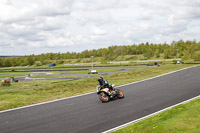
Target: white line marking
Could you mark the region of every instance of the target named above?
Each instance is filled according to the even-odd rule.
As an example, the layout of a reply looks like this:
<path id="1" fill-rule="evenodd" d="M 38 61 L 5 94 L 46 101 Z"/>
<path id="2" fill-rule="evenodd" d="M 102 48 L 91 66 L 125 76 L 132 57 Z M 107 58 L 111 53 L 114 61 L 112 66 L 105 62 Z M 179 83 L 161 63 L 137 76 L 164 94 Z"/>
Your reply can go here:
<path id="1" fill-rule="evenodd" d="M 45 104 L 59 101 L 73 98 L 82 96 L 87 95 L 88 95 L 96 92 L 89 92 L 91 93 L 87 93 L 79 95 L 68 97 L 60 99 L 58 99 L 50 101 L 39 103 L 26 106 L 15 108 L 2 111 L 0 111 L 0 113 L 2 113 L 12 111 L 26 108 L 35 106 L 40 105 L 41 105 Z"/>
<path id="2" fill-rule="evenodd" d="M 41 105 L 54 102 L 60 101 L 64 100 L 78 97 L 87 95 L 92 94 L 97 92 L 95 91 L 96 92 L 92 92 L 79 95 L 68 97 L 54 100 L 40 103 L 30 105 L 16 108 L 6 110 L 0 111 L 0 113 L 2 113 L 12 111 L 26 108 L 35 106 L 40 105 Z M 186 68 L 171 72 L 160 75 L 150 78 L 139 81 L 134 82 L 118 86 L 115 88 L 124 86 L 138 83 L 152 79 L 160 77 L 166 75 L 170 74 L 184 70 L 188 69 L 199 66 L 197 65 L 198 66 L 194 66 Z"/>
<path id="3" fill-rule="evenodd" d="M 140 121 L 155 115 L 167 110 L 168 110 L 179 105 L 184 104 L 198 98 L 200 98 L 200 94 L 199 96 L 197 96 L 188 100 L 182 102 L 171 106 L 163 109 L 159 111 L 153 113 L 143 117 L 129 122 L 114 128 L 108 130 L 101 133 L 106 133 L 115 131 L 128 126 L 132 124 Z"/>

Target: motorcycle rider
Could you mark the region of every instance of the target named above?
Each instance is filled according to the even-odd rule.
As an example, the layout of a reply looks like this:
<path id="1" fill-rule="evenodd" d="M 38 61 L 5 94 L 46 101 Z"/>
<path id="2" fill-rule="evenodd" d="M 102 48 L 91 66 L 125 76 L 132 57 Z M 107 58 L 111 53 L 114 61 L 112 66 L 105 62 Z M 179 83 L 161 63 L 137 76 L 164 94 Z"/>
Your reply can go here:
<path id="1" fill-rule="evenodd" d="M 105 79 L 102 78 L 104 77 L 100 77 L 98 78 L 99 86 L 100 89 L 105 88 L 110 88 L 108 89 L 113 91 L 110 92 L 114 92 L 113 89 L 114 88 L 110 85 L 109 84 L 107 80 Z M 112 99 L 113 96 L 113 93 L 110 93 Z"/>

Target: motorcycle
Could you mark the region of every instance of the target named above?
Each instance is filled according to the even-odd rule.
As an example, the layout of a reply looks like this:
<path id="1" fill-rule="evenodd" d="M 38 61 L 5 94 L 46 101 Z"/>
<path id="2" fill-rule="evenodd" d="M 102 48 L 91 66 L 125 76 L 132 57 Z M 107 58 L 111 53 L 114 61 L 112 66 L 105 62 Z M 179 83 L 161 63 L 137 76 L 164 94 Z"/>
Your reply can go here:
<path id="1" fill-rule="evenodd" d="M 118 99 L 124 98 L 124 94 L 120 89 L 116 89 L 115 90 L 114 85 L 111 84 L 111 85 L 113 89 L 112 90 L 108 88 L 100 88 L 100 86 L 97 86 L 97 94 L 99 95 L 99 99 L 103 102 L 107 102 L 111 100 L 111 99 L 120 98 Z"/>

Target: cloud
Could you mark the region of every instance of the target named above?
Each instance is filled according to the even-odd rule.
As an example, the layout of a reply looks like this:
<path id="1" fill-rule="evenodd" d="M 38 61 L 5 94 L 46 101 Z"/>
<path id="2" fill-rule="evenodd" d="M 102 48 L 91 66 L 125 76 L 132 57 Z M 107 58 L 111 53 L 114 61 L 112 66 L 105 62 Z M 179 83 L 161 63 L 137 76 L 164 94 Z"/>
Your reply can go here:
<path id="1" fill-rule="evenodd" d="M 17 1 L 11 0 L 0 0 L 0 7 L 1 10 L 0 15 L 0 47 L 1 51 L 0 55 L 9 55 L 10 53 L 18 55 L 29 54 L 36 54 L 50 52 L 63 52 L 74 51 L 79 52 L 86 49 L 93 49 L 105 47 L 112 45 L 125 45 L 144 42 L 160 43 L 167 42 L 169 43 L 174 40 L 185 39 L 189 39 L 191 40 L 196 39 L 198 42 L 200 27 L 199 21 L 200 17 L 200 0 L 183 0 L 179 1 L 169 0 L 153 0 L 149 1 L 143 0 L 137 0 L 133 1 L 127 0 L 95 0 L 91 1 L 85 0 L 24 0 Z"/>
<path id="2" fill-rule="evenodd" d="M 107 32 L 104 30 L 98 27 L 93 27 L 92 30 L 92 34 L 95 35 L 105 35 Z"/>

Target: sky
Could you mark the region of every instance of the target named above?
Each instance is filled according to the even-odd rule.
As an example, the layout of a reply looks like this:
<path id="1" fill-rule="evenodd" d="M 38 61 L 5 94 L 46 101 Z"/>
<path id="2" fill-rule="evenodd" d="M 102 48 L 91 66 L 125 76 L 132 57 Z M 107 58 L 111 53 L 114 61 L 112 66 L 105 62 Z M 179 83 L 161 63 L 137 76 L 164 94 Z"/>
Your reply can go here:
<path id="1" fill-rule="evenodd" d="M 106 48 L 113 45 L 127 45 L 138 44 L 143 42 L 156 43 L 170 43 L 173 41 L 177 41 L 181 39 L 185 41 L 187 40 L 194 41 L 192 40 L 200 41 L 200 0 L 0 0 L 0 55 L 26 55 L 46 53 L 53 53 L 80 52 L 84 50 L 88 50 L 102 48 Z"/>

